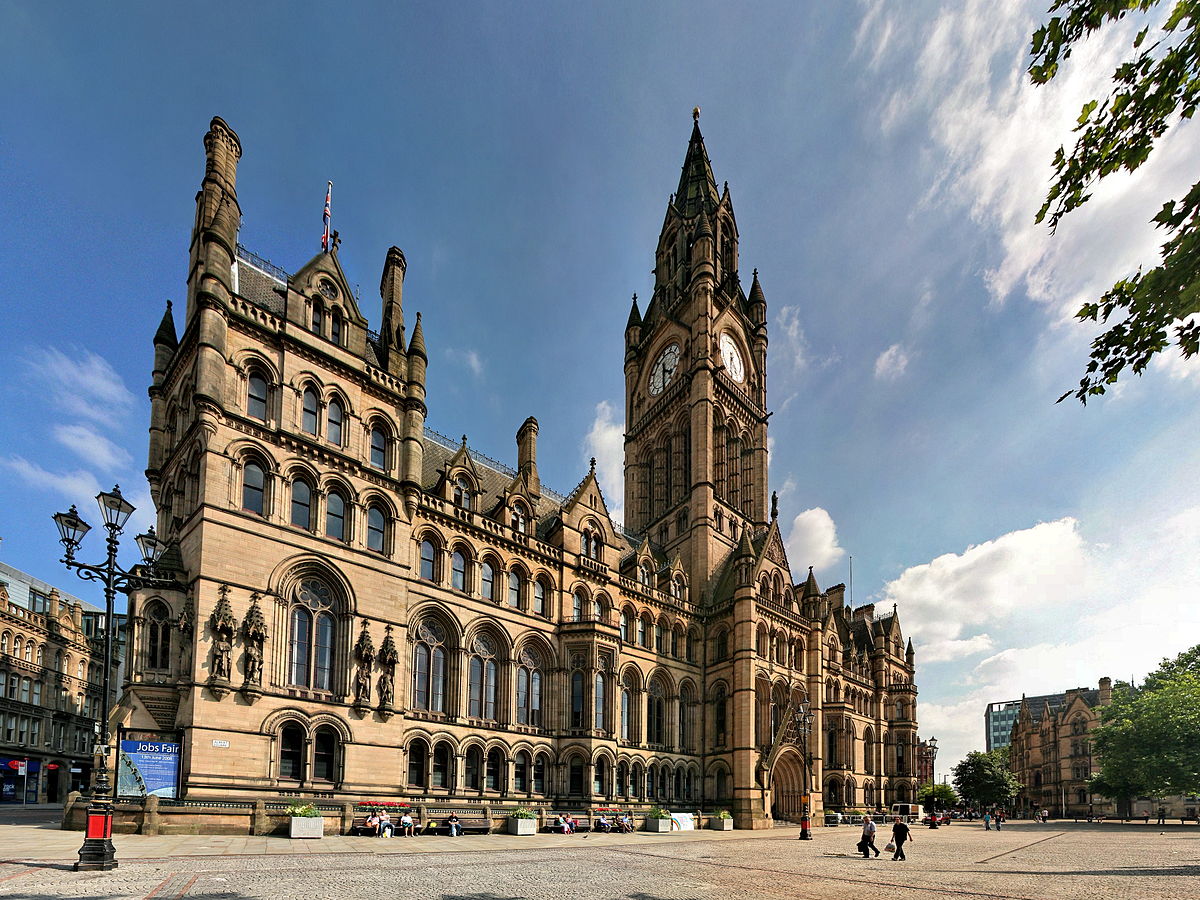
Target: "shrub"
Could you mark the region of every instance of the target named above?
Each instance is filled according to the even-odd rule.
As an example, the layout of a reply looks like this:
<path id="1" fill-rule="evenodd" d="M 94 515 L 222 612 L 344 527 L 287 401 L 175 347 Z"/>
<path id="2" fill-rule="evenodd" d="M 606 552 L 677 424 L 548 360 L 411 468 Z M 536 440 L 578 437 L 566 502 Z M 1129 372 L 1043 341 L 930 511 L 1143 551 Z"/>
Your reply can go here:
<path id="1" fill-rule="evenodd" d="M 725 809 L 722 809 L 717 811 L 713 814 L 713 818 L 723 820 L 731 819 L 732 817 L 729 811 Z"/>
<path id="2" fill-rule="evenodd" d="M 646 814 L 646 818 L 655 819 L 671 819 L 671 813 L 663 808 L 655 806 L 651 808 Z"/>

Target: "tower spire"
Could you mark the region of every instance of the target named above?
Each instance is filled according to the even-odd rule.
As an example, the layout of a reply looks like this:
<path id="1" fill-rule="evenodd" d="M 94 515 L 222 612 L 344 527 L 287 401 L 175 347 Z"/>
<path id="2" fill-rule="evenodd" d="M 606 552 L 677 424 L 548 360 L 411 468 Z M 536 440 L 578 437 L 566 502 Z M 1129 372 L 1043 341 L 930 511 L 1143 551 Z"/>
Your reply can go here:
<path id="1" fill-rule="evenodd" d="M 696 215 L 702 205 L 710 212 L 719 204 L 719 196 L 699 125 L 699 106 L 693 109 L 694 123 L 674 203 L 684 217 L 689 218 Z"/>

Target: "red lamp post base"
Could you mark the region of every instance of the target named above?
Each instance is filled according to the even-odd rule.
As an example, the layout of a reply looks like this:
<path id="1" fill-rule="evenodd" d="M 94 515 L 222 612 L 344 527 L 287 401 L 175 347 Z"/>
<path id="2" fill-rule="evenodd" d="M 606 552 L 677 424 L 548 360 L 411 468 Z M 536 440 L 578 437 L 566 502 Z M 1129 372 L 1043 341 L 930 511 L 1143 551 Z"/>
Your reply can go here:
<path id="1" fill-rule="evenodd" d="M 118 862 L 115 856 L 115 849 L 111 841 L 113 810 L 109 804 L 94 803 L 88 807 L 84 842 L 78 852 L 79 859 L 74 866 L 75 871 L 108 871 L 118 867 Z"/>
<path id="2" fill-rule="evenodd" d="M 801 825 L 801 831 L 798 840 L 812 840 L 810 817 L 806 809 L 802 816 Z"/>

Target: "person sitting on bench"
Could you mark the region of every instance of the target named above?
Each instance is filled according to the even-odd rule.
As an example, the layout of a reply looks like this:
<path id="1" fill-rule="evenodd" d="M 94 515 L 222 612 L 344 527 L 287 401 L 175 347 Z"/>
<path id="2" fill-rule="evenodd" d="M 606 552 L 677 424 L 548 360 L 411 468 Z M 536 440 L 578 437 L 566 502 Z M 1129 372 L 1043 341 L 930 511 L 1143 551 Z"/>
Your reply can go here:
<path id="1" fill-rule="evenodd" d="M 406 837 L 410 837 L 414 836 L 414 822 L 410 812 L 406 811 L 401 815 L 400 822 L 400 831 L 402 836 Z"/>
<path id="2" fill-rule="evenodd" d="M 389 814 L 385 809 L 379 815 L 378 837 L 390 837 L 394 836 L 395 830 L 395 824 L 391 819 Z"/>
<path id="3" fill-rule="evenodd" d="M 462 836 L 462 825 L 457 815 L 452 811 L 446 820 L 447 833 L 451 837 Z"/>
<path id="4" fill-rule="evenodd" d="M 600 831 L 607 833 L 611 832 L 612 827 L 605 814 L 601 814 L 597 820 L 596 824 L 596 828 Z"/>
<path id="5" fill-rule="evenodd" d="M 367 818 L 360 830 L 367 835 L 378 835 L 379 831 L 380 819 L 378 811 L 374 811 Z"/>

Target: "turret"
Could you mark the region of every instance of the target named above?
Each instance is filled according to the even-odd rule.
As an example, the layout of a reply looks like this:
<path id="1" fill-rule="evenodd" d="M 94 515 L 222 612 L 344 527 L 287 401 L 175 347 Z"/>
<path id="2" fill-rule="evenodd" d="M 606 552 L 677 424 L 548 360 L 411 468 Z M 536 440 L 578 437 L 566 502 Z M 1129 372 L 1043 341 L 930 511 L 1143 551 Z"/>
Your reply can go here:
<path id="1" fill-rule="evenodd" d="M 537 420 L 532 416 L 526 419 L 518 431 L 516 436 L 518 451 L 518 469 L 520 474 L 524 475 L 530 491 L 535 494 L 540 494 L 540 480 L 538 475 L 536 455 L 539 426 Z"/>
<path id="2" fill-rule="evenodd" d="M 406 271 L 406 260 L 402 251 L 394 246 L 388 250 L 381 279 L 380 292 L 382 301 L 383 315 L 380 339 L 384 365 L 394 374 L 402 374 L 399 370 L 403 360 L 405 343 L 402 297 L 404 279 Z"/>
<path id="3" fill-rule="evenodd" d="M 634 347 L 641 341 L 641 331 L 642 319 L 637 300 L 637 294 L 635 293 L 632 299 L 631 308 L 625 331 L 625 336 L 628 349 Z"/>
<path id="4" fill-rule="evenodd" d="M 751 290 L 747 300 L 748 314 L 751 321 L 756 325 L 766 324 L 766 300 L 758 276 L 758 270 L 754 268 Z"/>
<path id="5" fill-rule="evenodd" d="M 165 311 L 153 339 L 154 351 L 154 362 L 152 374 L 152 384 L 148 391 L 151 402 L 151 420 L 149 432 L 149 446 L 147 476 L 150 482 L 152 496 L 157 505 L 157 474 L 169 449 L 167 445 L 166 399 L 162 391 L 162 385 L 167 371 L 178 347 L 171 303 L 168 299 Z"/>
<path id="6" fill-rule="evenodd" d="M 691 252 L 692 279 L 704 275 L 715 278 L 715 240 L 710 221 L 703 205 L 701 205 Z"/>
<path id="7" fill-rule="evenodd" d="M 408 352 L 407 362 L 409 373 L 409 379 L 406 389 L 407 395 L 404 405 L 404 419 L 402 427 L 402 487 L 405 509 L 410 519 L 416 511 L 422 486 L 425 417 L 427 412 L 425 383 L 427 359 L 421 316 L 418 312 Z"/>

